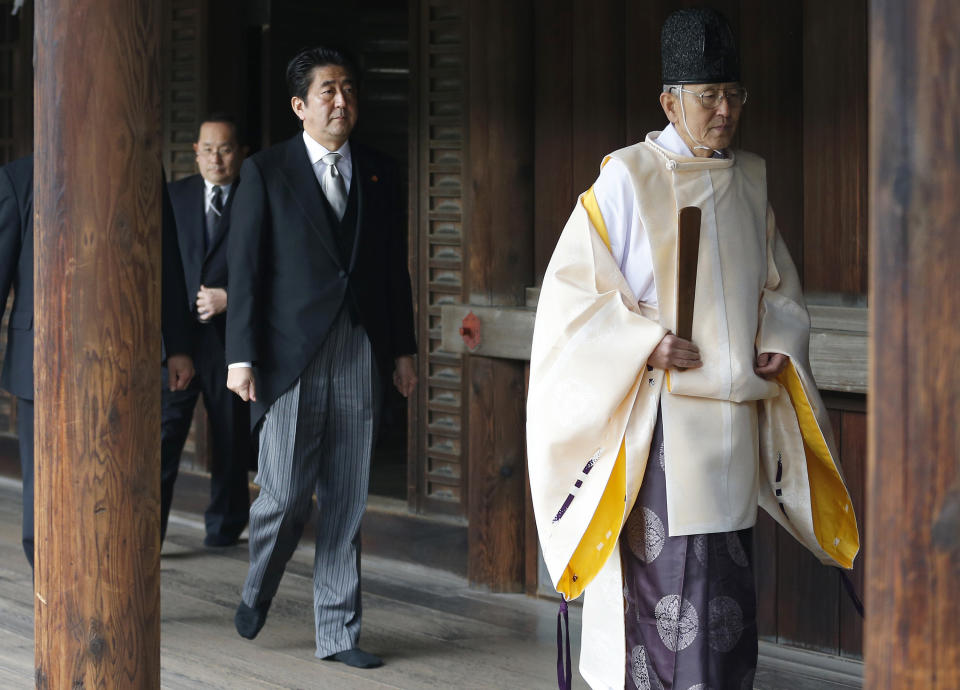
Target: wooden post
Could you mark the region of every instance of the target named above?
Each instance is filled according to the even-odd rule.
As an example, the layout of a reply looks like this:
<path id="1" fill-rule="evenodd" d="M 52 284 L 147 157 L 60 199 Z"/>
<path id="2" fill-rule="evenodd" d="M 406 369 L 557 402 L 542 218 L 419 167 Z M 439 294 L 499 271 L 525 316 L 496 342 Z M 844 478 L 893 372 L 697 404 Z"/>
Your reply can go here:
<path id="1" fill-rule="evenodd" d="M 36 573 L 35 624 L 37 688 L 159 688 L 159 510 L 161 214 L 159 4 L 148 0 L 38 0 L 36 5 L 35 180 Z"/>
<path id="2" fill-rule="evenodd" d="M 871 4 L 870 95 L 870 153 L 871 352 L 867 484 L 866 687 L 875 690 L 899 688 L 954 689 L 960 686 L 960 431 L 960 269 L 960 233 L 956 230 L 960 211 L 960 88 L 960 5 L 954 2 L 873 0 Z"/>
<path id="3" fill-rule="evenodd" d="M 472 0 L 469 4 L 469 169 L 468 188 L 467 293 L 471 304 L 518 306 L 525 302 L 525 287 L 533 284 L 533 8 L 530 2 Z M 468 356 L 465 368 L 468 384 L 468 577 L 471 583 L 499 591 L 522 591 L 524 581 L 525 431 L 524 361 Z"/>

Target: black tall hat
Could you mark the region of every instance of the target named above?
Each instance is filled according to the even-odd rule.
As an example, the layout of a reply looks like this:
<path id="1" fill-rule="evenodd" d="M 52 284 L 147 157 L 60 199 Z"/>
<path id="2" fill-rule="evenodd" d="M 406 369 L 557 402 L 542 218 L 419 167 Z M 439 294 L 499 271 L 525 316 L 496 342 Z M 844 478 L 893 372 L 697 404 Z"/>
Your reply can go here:
<path id="1" fill-rule="evenodd" d="M 683 9 L 673 12 L 664 23 L 661 34 L 662 84 L 702 84 L 740 81 L 740 67 L 738 49 L 731 29 L 725 18 L 716 10 L 703 8 L 699 9 Z"/>

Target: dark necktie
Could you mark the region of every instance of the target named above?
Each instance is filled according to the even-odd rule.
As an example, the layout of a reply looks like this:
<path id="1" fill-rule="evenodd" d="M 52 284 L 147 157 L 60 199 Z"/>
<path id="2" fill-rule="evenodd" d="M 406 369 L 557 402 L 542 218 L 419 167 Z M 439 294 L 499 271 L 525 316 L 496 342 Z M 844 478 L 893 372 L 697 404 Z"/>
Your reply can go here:
<path id="1" fill-rule="evenodd" d="M 223 209 L 223 203 L 222 188 L 218 185 L 212 186 L 212 194 L 210 207 L 206 214 L 206 245 L 208 249 L 212 246 L 216 235 Z"/>

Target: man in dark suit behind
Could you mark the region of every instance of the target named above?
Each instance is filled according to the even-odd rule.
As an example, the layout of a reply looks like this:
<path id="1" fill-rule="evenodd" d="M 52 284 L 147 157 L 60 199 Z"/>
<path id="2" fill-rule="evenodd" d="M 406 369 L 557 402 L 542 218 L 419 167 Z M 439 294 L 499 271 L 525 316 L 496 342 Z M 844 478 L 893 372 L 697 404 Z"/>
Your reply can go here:
<path id="1" fill-rule="evenodd" d="M 226 368 L 224 349 L 227 302 L 227 245 L 234 194 L 245 150 L 241 147 L 235 120 L 227 114 L 215 114 L 202 121 L 194 148 L 199 173 L 170 184 L 169 191 L 174 214 L 190 309 L 199 323 L 194 359 L 197 375 L 186 391 L 163 390 L 162 461 L 161 484 L 162 535 L 165 535 L 181 453 L 188 434 L 197 400 L 201 392 L 211 425 L 212 465 L 211 469 L 210 502 L 205 512 L 205 545 L 219 547 L 236 544 L 248 520 L 249 496 L 247 473 L 249 453 L 249 407 L 226 388 Z"/>
<path id="2" fill-rule="evenodd" d="M 402 394 L 408 396 L 416 386 L 412 298 L 397 200 L 399 185 L 386 159 L 348 139 L 357 118 L 357 73 L 352 63 L 340 52 L 317 48 L 303 51 L 288 64 L 287 77 L 293 111 L 303 123 L 304 132 L 245 161 L 234 205 L 229 253 L 230 303 L 227 318 L 228 387 L 251 403 L 252 422 L 261 421 L 258 483 L 262 489 L 250 511 L 250 566 L 235 619 L 239 634 L 252 639 L 261 629 L 286 564 L 297 545 L 316 493 L 319 511 L 314 568 L 316 656 L 360 667 L 380 666 L 381 659 L 358 648 L 361 616 L 359 578 L 360 524 L 366 503 L 370 464 L 381 388 L 378 374 L 389 375 Z"/>
<path id="3" fill-rule="evenodd" d="M 0 386 L 17 397 L 17 427 L 23 491 L 22 544 L 28 563 L 34 565 L 34 505 L 33 501 L 34 467 L 33 424 L 34 416 L 33 343 L 34 338 L 33 257 L 33 156 L 29 155 L 0 168 L 0 317 L 12 286 L 14 294 Z M 170 374 L 167 384 L 171 390 L 181 390 L 187 387 L 194 374 L 192 360 L 193 334 L 188 312 L 184 305 L 186 297 L 169 200 L 165 184 L 162 193 L 162 303 L 163 359 Z"/>

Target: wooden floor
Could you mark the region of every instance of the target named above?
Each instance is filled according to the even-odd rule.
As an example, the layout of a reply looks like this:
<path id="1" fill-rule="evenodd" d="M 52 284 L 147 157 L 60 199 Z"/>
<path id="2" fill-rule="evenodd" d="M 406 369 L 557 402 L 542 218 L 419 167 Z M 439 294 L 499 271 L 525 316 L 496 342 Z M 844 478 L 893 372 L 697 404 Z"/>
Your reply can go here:
<path id="1" fill-rule="evenodd" d="M 362 671 L 314 658 L 310 573 L 313 549 L 301 548 L 294 556 L 275 599 L 266 626 L 254 642 L 237 636 L 232 621 L 247 563 L 246 545 L 217 551 L 202 548 L 202 524 L 174 515 L 162 554 L 162 632 L 161 645 L 162 687 L 173 689 L 240 689 L 269 688 L 300 689 L 555 688 L 555 604 L 521 595 L 496 595 L 469 590 L 461 576 L 377 557 L 363 557 L 364 626 L 360 645 L 384 658 L 384 668 Z M 0 689 L 33 688 L 33 602 L 31 575 L 20 548 L 20 488 L 9 479 L 0 479 Z M 579 637 L 579 611 L 571 616 L 576 641 Z M 573 687 L 586 687 L 578 677 Z"/>
<path id="2" fill-rule="evenodd" d="M 312 565 L 312 547 L 305 545 L 293 556 L 265 627 L 255 642 L 241 639 L 231 623 L 248 562 L 246 545 L 220 550 L 204 549 L 202 523 L 189 512 L 176 512 L 176 502 L 161 560 L 162 632 L 161 645 L 162 687 L 172 689 L 384 689 L 538 689 L 556 688 L 555 663 L 556 607 L 554 602 L 520 595 L 497 595 L 470 590 L 462 575 L 381 556 L 364 555 L 362 576 L 364 623 L 361 646 L 385 658 L 384 668 L 362 671 L 314 658 L 310 572 Z M 33 603 L 30 571 L 20 549 L 20 482 L 0 476 L 0 689 L 33 688 Z M 862 687 L 858 665 L 848 661 L 763 643 L 755 687 L 762 690 L 854 690 Z M 379 534 L 370 544 L 378 553 L 397 554 L 396 548 L 382 548 L 393 532 L 382 529 L 388 515 L 379 515 L 368 525 Z M 575 670 L 580 632 L 580 608 L 571 607 Z M 458 537 L 424 528 L 428 541 L 431 534 L 447 548 L 458 548 Z M 190 491 L 183 491 L 180 507 L 190 506 Z M 587 687 L 577 674 L 573 688 Z M 436 559 L 422 544 L 418 553 Z"/>

